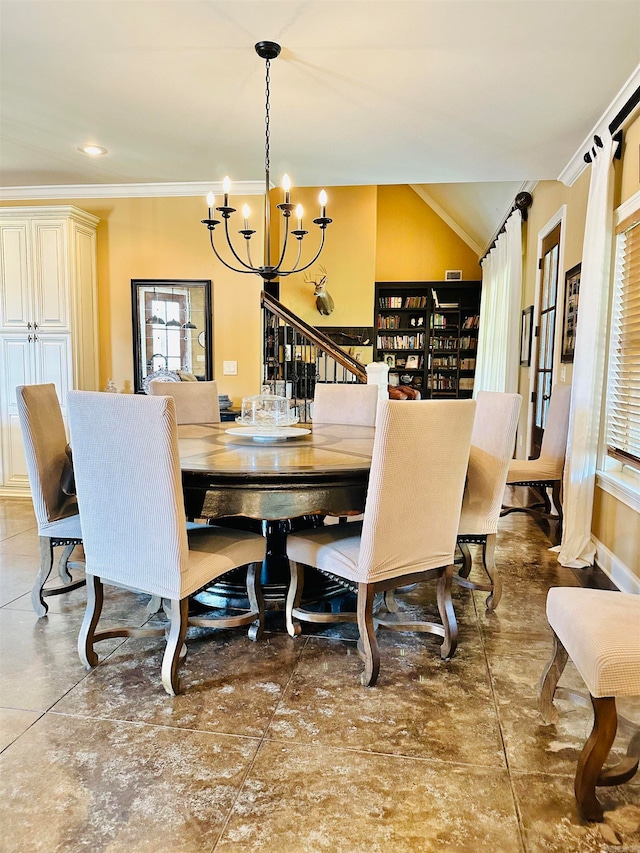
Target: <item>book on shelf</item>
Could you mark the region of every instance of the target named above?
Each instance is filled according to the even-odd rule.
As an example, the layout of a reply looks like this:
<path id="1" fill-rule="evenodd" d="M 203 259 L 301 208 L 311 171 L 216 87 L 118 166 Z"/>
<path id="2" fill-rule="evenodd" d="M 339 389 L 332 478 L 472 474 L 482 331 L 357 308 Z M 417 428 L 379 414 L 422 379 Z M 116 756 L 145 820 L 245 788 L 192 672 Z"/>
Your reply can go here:
<path id="1" fill-rule="evenodd" d="M 459 386 L 460 390 L 473 390 L 474 384 L 474 377 L 462 377 L 459 382 Z"/>
<path id="2" fill-rule="evenodd" d="M 460 339 L 460 349 L 475 350 L 477 347 L 477 338 L 474 336 L 462 336 Z"/>
<path id="3" fill-rule="evenodd" d="M 377 335 L 377 350 L 390 349 L 423 349 L 425 338 L 424 333 L 419 333 L 415 334 Z"/>
<path id="4" fill-rule="evenodd" d="M 476 362 L 476 358 L 462 358 L 460 361 L 460 370 L 475 370 Z"/>
<path id="5" fill-rule="evenodd" d="M 462 329 L 474 329 L 478 327 L 479 321 L 479 315 L 471 315 L 465 318 L 462 324 Z"/>

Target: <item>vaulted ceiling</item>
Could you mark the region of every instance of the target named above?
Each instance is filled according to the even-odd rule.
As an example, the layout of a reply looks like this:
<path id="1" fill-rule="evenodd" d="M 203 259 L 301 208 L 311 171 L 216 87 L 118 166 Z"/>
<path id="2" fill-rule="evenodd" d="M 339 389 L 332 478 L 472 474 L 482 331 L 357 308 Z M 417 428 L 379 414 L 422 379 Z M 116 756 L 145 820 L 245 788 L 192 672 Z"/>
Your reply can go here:
<path id="1" fill-rule="evenodd" d="M 444 208 L 452 198 L 460 210 L 470 209 L 470 197 L 483 200 L 468 229 L 479 243 L 486 239 L 501 199 L 527 180 L 555 179 L 637 65 L 640 57 L 640 2 L 626 0 L 298 0 L 1 0 L 1 71 L 0 184 L 5 187 L 126 183 L 218 181 L 227 173 L 240 182 L 264 179 L 264 64 L 252 47 L 261 39 L 277 40 L 284 48 L 271 69 L 271 152 L 273 180 L 286 171 L 298 185 L 317 186 L 402 183 L 420 185 Z M 76 149 L 88 141 L 107 147 L 108 155 L 91 159 Z M 485 185 L 471 191 L 455 186 L 469 182 Z"/>

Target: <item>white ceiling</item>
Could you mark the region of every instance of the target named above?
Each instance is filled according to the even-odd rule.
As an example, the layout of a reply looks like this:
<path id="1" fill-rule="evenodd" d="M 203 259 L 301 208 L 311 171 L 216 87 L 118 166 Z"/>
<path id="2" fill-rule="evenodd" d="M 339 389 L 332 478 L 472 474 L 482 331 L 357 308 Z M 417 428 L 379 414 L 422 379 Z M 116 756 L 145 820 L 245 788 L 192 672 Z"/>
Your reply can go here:
<path id="1" fill-rule="evenodd" d="M 255 55 L 253 44 L 262 38 L 280 42 L 284 51 L 272 65 L 272 180 L 287 171 L 298 185 L 494 183 L 556 178 L 640 61 L 640 0 L 276 0 L 0 0 L 1 77 L 0 184 L 6 187 L 88 184 L 218 181 L 227 173 L 239 181 L 262 181 L 264 173 L 264 62 Z M 77 145 L 94 141 L 110 150 L 106 157 L 90 158 L 77 151 Z"/>

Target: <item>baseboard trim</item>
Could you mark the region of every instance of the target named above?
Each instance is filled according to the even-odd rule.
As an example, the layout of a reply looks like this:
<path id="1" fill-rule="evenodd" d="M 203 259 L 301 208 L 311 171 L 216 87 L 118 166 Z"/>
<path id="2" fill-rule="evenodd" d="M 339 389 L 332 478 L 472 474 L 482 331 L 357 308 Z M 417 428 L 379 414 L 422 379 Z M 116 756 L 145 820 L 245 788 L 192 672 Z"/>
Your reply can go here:
<path id="1" fill-rule="evenodd" d="M 594 536 L 596 547 L 596 555 L 595 560 L 597 565 L 603 572 L 616 586 L 621 591 L 640 595 L 640 578 L 608 548 Z"/>

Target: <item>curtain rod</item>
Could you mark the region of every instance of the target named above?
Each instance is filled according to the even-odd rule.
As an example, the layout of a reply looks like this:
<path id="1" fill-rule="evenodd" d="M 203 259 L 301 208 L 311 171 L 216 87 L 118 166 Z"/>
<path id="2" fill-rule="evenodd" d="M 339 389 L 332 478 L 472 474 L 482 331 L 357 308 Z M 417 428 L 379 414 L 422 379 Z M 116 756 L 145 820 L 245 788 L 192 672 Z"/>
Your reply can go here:
<path id="1" fill-rule="evenodd" d="M 610 123 L 608 129 L 614 141 L 619 143 L 613 159 L 621 159 L 622 153 L 623 130 L 621 128 L 623 124 L 640 103 L 640 86 L 633 93 Z M 602 139 L 597 133 L 594 137 L 594 146 L 584 154 L 583 158 L 586 163 L 591 163 L 597 155 L 597 149 L 603 147 Z"/>
<path id="2" fill-rule="evenodd" d="M 496 231 L 492 240 L 479 260 L 480 264 L 495 246 L 499 235 L 505 231 L 505 226 L 508 219 L 515 210 L 520 210 L 522 216 L 522 220 L 526 222 L 528 217 L 528 209 L 531 205 L 533 200 L 531 194 L 525 191 L 517 194 L 513 204 L 503 219 L 500 225 Z"/>

